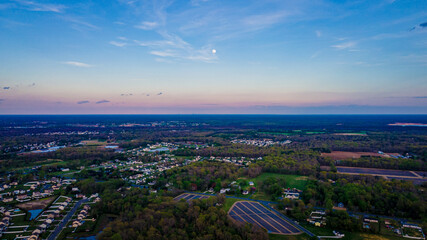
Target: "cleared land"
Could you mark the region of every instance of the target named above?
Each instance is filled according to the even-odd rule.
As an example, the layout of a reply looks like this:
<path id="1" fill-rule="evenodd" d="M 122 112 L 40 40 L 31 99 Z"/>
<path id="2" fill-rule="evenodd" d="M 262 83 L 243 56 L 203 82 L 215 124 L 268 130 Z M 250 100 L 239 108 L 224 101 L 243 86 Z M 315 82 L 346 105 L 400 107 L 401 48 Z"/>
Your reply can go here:
<path id="1" fill-rule="evenodd" d="M 345 136 L 369 136 L 365 133 L 335 133 L 332 135 Z"/>
<path id="2" fill-rule="evenodd" d="M 391 157 L 388 155 L 400 155 L 397 153 L 390 153 L 380 154 L 377 152 L 356 152 L 338 151 L 333 151 L 330 153 L 321 153 L 321 156 L 325 157 L 329 157 L 334 160 L 342 160 L 352 158 L 361 158 L 362 156 L 381 157 Z"/>
<path id="3" fill-rule="evenodd" d="M 55 198 L 53 197 L 49 197 L 51 198 L 47 198 L 33 201 L 22 203 L 23 204 L 19 204 L 16 206 L 27 211 L 30 210 L 39 209 L 43 209 L 49 205 Z"/>
<path id="4" fill-rule="evenodd" d="M 237 221 L 250 223 L 261 227 L 266 229 L 269 233 L 282 234 L 300 234 L 301 232 L 295 227 L 274 213 L 267 209 L 258 202 L 240 201 L 235 203 L 232 207 L 229 212 L 230 217 Z"/>
<path id="5" fill-rule="evenodd" d="M 423 172 L 417 171 L 418 172 L 410 171 L 399 170 L 381 169 L 368 168 L 348 167 L 344 167 L 338 166 L 336 170 L 340 173 L 349 174 L 363 174 L 367 175 L 380 176 L 384 177 L 388 179 L 392 179 L 412 181 L 416 184 L 419 184 L 423 182 L 426 182 L 427 180 L 424 176 L 427 176 L 427 172 Z"/>

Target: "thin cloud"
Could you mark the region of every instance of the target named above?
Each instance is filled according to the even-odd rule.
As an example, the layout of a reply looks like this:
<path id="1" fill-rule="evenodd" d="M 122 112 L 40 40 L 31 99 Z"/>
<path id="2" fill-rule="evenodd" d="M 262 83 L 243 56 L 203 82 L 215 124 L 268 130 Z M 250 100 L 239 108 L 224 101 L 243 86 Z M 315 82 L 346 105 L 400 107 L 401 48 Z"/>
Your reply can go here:
<path id="1" fill-rule="evenodd" d="M 81 17 L 80 17 L 68 15 L 64 16 L 60 16 L 61 19 L 70 23 L 72 28 L 78 31 L 97 30 L 99 30 L 99 27 L 90 23 L 85 19 Z"/>
<path id="2" fill-rule="evenodd" d="M 74 61 L 69 61 L 62 63 L 65 64 L 77 67 L 82 67 L 86 68 L 93 67 L 92 65 L 80 62 Z"/>
<path id="3" fill-rule="evenodd" d="M 86 104 L 90 102 L 86 100 L 84 101 L 78 101 L 77 104 Z"/>
<path id="4" fill-rule="evenodd" d="M 164 38 L 162 40 L 145 42 L 135 40 L 134 42 L 138 45 L 143 47 L 147 47 L 151 49 L 150 54 L 154 55 L 158 57 L 179 59 L 208 62 L 211 62 L 217 59 L 217 55 L 212 52 L 212 46 L 208 45 L 204 46 L 200 49 L 196 49 L 190 44 L 177 35 L 169 33 L 165 31 L 160 31 L 159 35 Z"/>
<path id="5" fill-rule="evenodd" d="M 176 55 L 176 54 L 170 51 L 152 51 L 149 53 L 156 56 L 165 57 L 175 57 Z"/>
<path id="6" fill-rule="evenodd" d="M 340 44 L 330 46 L 338 50 L 346 50 L 353 49 L 357 44 L 356 42 L 353 41 L 347 42 Z"/>
<path id="7" fill-rule="evenodd" d="M 317 37 L 322 37 L 322 32 L 320 30 L 316 30 L 315 33 Z"/>
<path id="8" fill-rule="evenodd" d="M 123 47 L 127 45 L 128 44 L 124 42 L 110 41 L 109 44 L 119 47 Z"/>
<path id="9" fill-rule="evenodd" d="M 135 26 L 136 28 L 146 30 L 152 30 L 159 26 L 159 24 L 160 23 L 156 22 L 145 21 Z"/>
<path id="10" fill-rule="evenodd" d="M 52 12 L 59 13 L 63 12 L 66 8 L 66 6 L 58 4 L 48 4 L 40 3 L 32 1 L 16 0 L 14 2 L 18 3 L 20 6 L 29 11 L 48 12 Z"/>
<path id="11" fill-rule="evenodd" d="M 265 28 L 272 25 L 276 24 L 282 21 L 285 17 L 291 15 L 286 11 L 278 11 L 280 12 L 262 14 L 258 15 L 252 15 L 242 20 L 243 24 L 249 27 L 253 30 L 256 30 L 261 28 Z"/>
<path id="12" fill-rule="evenodd" d="M 97 101 L 96 104 L 108 103 L 111 101 L 107 100 L 99 100 L 101 101 Z"/>

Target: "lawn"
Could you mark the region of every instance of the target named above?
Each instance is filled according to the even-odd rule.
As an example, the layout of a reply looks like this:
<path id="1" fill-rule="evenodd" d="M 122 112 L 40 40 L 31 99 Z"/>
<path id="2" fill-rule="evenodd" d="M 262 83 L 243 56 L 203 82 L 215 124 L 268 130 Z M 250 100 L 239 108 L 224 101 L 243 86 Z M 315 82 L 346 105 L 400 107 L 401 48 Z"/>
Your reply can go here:
<path id="1" fill-rule="evenodd" d="M 287 235 L 273 234 L 269 234 L 269 239 L 272 240 L 307 240 L 311 238 L 306 234 L 292 235 Z"/>
<path id="2" fill-rule="evenodd" d="M 287 189 L 288 188 L 296 188 L 302 190 L 304 190 L 307 182 L 307 178 L 306 176 L 296 175 L 291 175 L 272 173 L 264 173 L 255 178 L 250 179 L 247 181 L 252 181 L 255 183 L 255 187 L 257 187 L 261 186 L 262 182 L 266 179 L 270 177 L 280 178 L 285 179 Z"/>
<path id="3" fill-rule="evenodd" d="M 372 240 L 376 239 L 381 240 L 400 240 L 404 238 L 397 236 L 382 235 L 366 233 L 356 232 L 352 232 L 337 230 L 340 232 L 345 234 L 345 237 L 340 239 L 345 240 L 364 240 L 362 239 Z M 333 236 L 332 229 L 325 227 L 316 227 L 312 225 L 305 223 L 300 223 L 301 227 L 302 226 L 314 234 L 318 236 Z"/>
<path id="4" fill-rule="evenodd" d="M 226 198 L 225 202 L 223 206 L 223 208 L 227 213 L 231 207 L 235 202 L 242 201 L 241 199 L 230 198 Z"/>

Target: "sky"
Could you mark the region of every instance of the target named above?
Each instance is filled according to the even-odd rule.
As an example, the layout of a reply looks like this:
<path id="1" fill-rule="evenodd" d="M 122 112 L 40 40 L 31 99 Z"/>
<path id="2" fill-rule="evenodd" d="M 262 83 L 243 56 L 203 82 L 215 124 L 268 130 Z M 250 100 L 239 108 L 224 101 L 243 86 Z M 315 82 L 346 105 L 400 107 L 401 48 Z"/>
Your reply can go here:
<path id="1" fill-rule="evenodd" d="M 187 1 L 113 0 L 56 1 L 34 0 L 1 0 L 0 5 L 0 114 L 265 114 L 427 114 L 427 1 L 423 0 L 257 0 L 191 0 Z"/>

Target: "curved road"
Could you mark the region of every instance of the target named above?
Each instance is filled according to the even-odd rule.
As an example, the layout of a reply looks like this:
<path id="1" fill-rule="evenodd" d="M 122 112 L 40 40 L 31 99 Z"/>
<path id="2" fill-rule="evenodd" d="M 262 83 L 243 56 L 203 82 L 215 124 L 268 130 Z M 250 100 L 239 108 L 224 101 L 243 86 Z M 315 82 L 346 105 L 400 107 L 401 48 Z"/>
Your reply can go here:
<path id="1" fill-rule="evenodd" d="M 68 212 L 66 216 L 61 222 L 49 236 L 47 239 L 48 240 L 55 240 L 60 233 L 77 210 L 81 205 L 82 204 L 90 200 L 88 199 L 83 199 L 76 203 L 76 204 L 72 209 L 72 210 Z"/>

